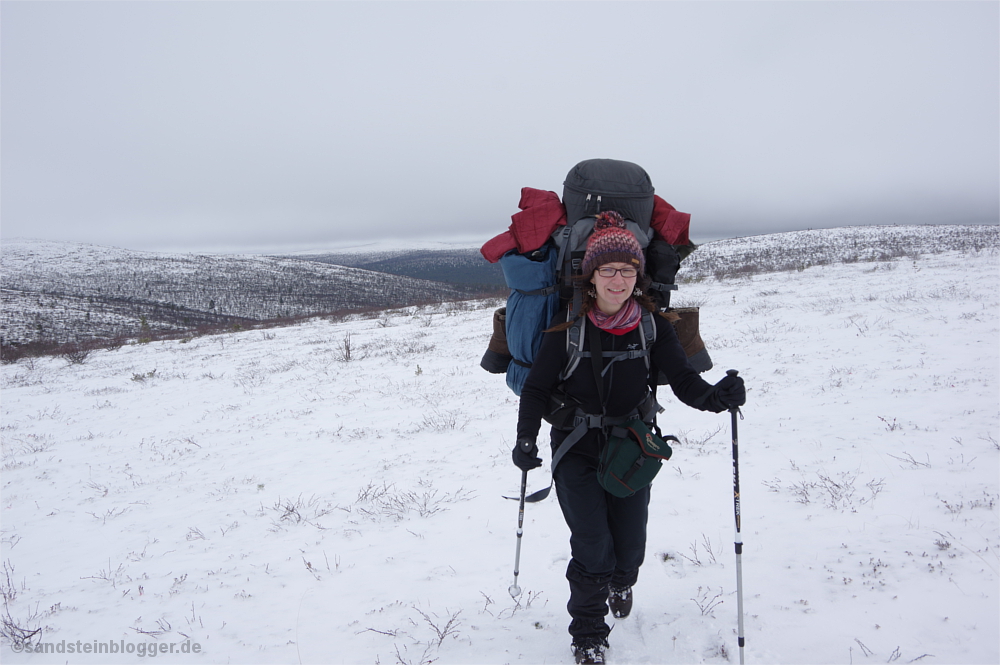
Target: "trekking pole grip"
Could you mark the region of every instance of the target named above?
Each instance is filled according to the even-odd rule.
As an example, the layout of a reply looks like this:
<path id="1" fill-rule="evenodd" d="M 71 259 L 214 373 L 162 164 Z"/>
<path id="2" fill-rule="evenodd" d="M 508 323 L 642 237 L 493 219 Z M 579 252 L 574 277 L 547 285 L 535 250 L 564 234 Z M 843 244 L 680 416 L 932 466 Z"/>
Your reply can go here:
<path id="1" fill-rule="evenodd" d="M 530 453 L 532 448 L 535 444 L 535 442 L 529 439 L 523 439 L 517 443 L 523 453 Z"/>
<path id="2" fill-rule="evenodd" d="M 738 370 L 734 369 L 730 369 L 726 371 L 727 376 L 734 377 L 738 376 Z M 729 410 L 735 418 L 735 414 L 739 412 L 739 406 L 733 406 L 729 408 Z M 735 427 L 735 420 L 734 421 L 734 429 Z"/>

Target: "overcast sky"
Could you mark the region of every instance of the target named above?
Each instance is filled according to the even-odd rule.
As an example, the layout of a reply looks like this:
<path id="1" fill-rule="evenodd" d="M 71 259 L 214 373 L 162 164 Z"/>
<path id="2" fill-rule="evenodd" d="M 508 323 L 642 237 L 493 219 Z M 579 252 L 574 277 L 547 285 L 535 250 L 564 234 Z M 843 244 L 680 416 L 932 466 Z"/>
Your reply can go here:
<path id="1" fill-rule="evenodd" d="M 4 239 L 25 236 L 152 249 L 212 250 L 306 248 L 384 236 L 413 239 L 487 238 L 507 228 L 523 185 L 559 192 L 568 169 L 585 158 L 608 157 L 636 162 L 649 171 L 658 194 L 691 217 L 695 240 L 851 224 L 998 223 L 1000 204 L 1000 2 L 19 2 L 6 0 L 0 4 L 0 196 L 0 230 Z"/>

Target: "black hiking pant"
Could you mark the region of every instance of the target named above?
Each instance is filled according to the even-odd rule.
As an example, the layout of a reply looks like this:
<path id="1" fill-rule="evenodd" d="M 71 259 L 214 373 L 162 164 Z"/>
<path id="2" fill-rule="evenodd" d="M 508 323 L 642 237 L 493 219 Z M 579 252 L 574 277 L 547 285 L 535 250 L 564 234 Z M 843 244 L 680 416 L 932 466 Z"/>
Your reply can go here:
<path id="1" fill-rule="evenodd" d="M 569 453 L 561 460 L 554 471 L 554 479 L 558 498 L 565 520 L 571 531 L 571 558 L 566 574 L 570 588 L 570 598 L 567 608 L 572 619 L 568 630 L 575 640 L 590 638 L 606 638 L 610 630 L 604 619 L 608 611 L 609 585 L 633 586 L 644 558 L 650 488 L 646 487 L 627 498 L 618 498 L 606 492 L 597 481 L 597 460 L 588 456 Z"/>

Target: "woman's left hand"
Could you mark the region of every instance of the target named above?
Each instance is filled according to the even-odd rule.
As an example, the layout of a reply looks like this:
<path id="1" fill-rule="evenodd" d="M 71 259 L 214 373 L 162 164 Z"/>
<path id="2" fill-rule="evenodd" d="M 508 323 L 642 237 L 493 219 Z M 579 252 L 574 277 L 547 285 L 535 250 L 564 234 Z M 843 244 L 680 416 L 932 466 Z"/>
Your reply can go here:
<path id="1" fill-rule="evenodd" d="M 746 391 L 743 378 L 739 376 L 727 375 L 720 380 L 715 386 L 715 391 L 714 396 L 718 404 L 721 407 L 720 411 L 744 405 L 746 402 Z"/>

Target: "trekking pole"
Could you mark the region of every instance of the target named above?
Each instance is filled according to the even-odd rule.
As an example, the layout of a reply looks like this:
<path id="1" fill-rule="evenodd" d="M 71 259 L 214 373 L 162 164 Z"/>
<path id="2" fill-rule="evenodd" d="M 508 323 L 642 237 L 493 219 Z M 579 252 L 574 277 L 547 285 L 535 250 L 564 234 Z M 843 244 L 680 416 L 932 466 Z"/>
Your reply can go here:
<path id="1" fill-rule="evenodd" d="M 737 579 L 738 631 L 738 641 L 741 665 L 744 663 L 744 649 L 745 645 L 742 579 L 742 554 L 743 544 L 741 532 L 741 513 L 738 458 L 738 443 L 737 416 L 741 414 L 738 406 L 734 406 L 729 409 L 731 416 L 733 464 L 734 492 L 735 536 L 736 567 Z M 729 369 L 726 374 L 734 377 L 738 375 L 738 371 L 734 369 Z"/>
<path id="2" fill-rule="evenodd" d="M 523 530 L 523 524 L 525 501 L 527 478 L 528 471 L 523 469 L 521 482 L 518 521 L 516 552 L 514 568 L 514 581 L 508 590 L 515 602 L 521 593 L 521 589 L 518 585 L 519 563 Z M 530 453 L 532 444 L 529 440 L 519 443 L 525 453 Z"/>

